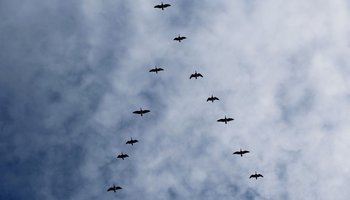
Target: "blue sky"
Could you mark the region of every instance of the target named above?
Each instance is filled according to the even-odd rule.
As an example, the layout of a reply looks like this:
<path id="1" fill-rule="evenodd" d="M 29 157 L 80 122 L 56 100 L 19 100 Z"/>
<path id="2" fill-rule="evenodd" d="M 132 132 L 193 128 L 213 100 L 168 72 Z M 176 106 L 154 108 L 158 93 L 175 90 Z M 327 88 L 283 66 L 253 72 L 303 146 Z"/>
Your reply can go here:
<path id="1" fill-rule="evenodd" d="M 166 1 L 172 5 L 164 11 L 152 8 L 159 1 L 90 0 L 66 2 L 56 0 L 44 1 L 35 0 L 26 2 L 14 0 L 0 2 L 0 92 L 0 180 L 0 199 L 82 199 L 248 199 L 331 199 L 346 200 L 349 195 L 350 164 L 347 160 L 350 151 L 349 120 L 350 101 L 349 34 L 349 2 L 342 0 L 329 1 L 299 0 L 289 2 L 273 0 L 195 1 L 174 0 Z M 141 107 L 152 110 L 142 118 L 131 113 Z M 105 189 L 114 184 L 122 186 L 123 190 L 108 194 Z M 226 115 L 236 119 L 227 125 L 215 122 Z M 242 148 L 251 151 L 243 157 L 233 156 L 232 152 Z M 147 72 L 156 65 L 166 69 L 157 75 Z M 204 75 L 203 79 L 193 80 L 188 77 L 196 70 Z M 254 181 L 248 178 L 255 171 L 262 173 L 265 177 Z M 141 141 L 132 147 L 124 144 L 131 136 Z M 221 99 L 217 103 L 207 103 L 206 99 L 213 94 Z M 171 40 L 180 33 L 188 37 L 180 43 Z M 131 156 L 124 161 L 115 159 L 121 151 Z"/>

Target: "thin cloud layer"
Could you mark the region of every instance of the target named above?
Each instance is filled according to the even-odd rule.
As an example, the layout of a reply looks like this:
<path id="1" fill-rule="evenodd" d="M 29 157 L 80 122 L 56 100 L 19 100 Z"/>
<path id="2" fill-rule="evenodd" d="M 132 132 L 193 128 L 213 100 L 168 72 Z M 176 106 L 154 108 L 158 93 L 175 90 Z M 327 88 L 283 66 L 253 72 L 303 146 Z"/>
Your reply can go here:
<path id="1" fill-rule="evenodd" d="M 175 199 L 347 199 L 349 170 L 346 153 L 350 150 L 348 131 L 349 89 L 349 48 L 349 4 L 345 1 L 306 1 L 280 2 L 272 0 L 260 1 L 168 1 L 172 5 L 163 11 L 152 8 L 158 1 L 79 1 L 70 3 L 53 0 L 49 2 L 20 3 L 15 1 L 5 3 L 1 6 L 1 36 L 0 75 L 1 163 L 2 178 L 0 199 Z M 107 188 L 114 184 L 124 188 L 114 193 L 106 193 Z M 142 117 L 131 113 L 141 108 L 152 110 Z M 215 121 L 225 116 L 236 119 L 226 125 Z M 251 152 L 242 157 L 231 154 L 241 148 Z M 196 80 L 188 78 L 196 70 L 205 76 Z M 147 72 L 155 66 L 166 69 L 158 74 Z M 172 40 L 180 33 L 188 38 L 180 43 Z M 124 143 L 132 137 L 141 141 L 133 146 Z M 264 175 L 261 179 L 248 179 L 256 171 Z M 205 101 L 212 94 L 221 100 L 213 103 Z M 130 155 L 123 161 L 115 157 L 122 152 Z"/>

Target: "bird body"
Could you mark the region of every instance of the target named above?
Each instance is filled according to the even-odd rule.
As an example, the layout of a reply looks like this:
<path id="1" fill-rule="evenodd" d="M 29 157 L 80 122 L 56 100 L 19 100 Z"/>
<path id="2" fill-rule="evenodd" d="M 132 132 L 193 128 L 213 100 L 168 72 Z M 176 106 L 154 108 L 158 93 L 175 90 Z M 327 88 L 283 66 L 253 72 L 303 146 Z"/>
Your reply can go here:
<path id="1" fill-rule="evenodd" d="M 128 157 L 130 157 L 126 154 L 121 153 L 121 154 L 118 155 L 117 158 L 121 158 L 123 160 Z"/>
<path id="2" fill-rule="evenodd" d="M 164 71 L 165 70 L 161 68 L 157 68 L 158 67 L 154 66 L 156 67 L 148 71 L 151 72 L 155 72 L 156 74 L 160 71 Z"/>
<path id="3" fill-rule="evenodd" d="M 151 111 L 149 110 L 142 110 L 142 109 L 141 107 L 139 111 L 135 111 L 132 113 L 136 114 L 140 114 L 142 116 L 144 116 L 142 115 Z"/>
<path id="4" fill-rule="evenodd" d="M 263 175 L 259 174 L 258 175 L 256 171 L 254 175 L 253 173 L 249 178 L 256 178 L 257 181 L 258 177 L 263 177 Z"/>
<path id="5" fill-rule="evenodd" d="M 133 145 L 135 143 L 140 142 L 138 140 L 134 139 L 131 138 L 130 140 L 126 142 L 126 144 L 130 144 Z"/>
<path id="6" fill-rule="evenodd" d="M 203 79 L 203 75 L 199 73 L 197 73 L 196 70 L 194 74 L 191 74 L 190 79 L 194 78 L 197 79 L 198 77 L 202 77 Z"/>
<path id="7" fill-rule="evenodd" d="M 207 98 L 207 102 L 210 101 L 213 103 L 215 100 L 219 100 L 219 98 L 215 97 L 212 95 L 211 97 Z"/>
<path id="8" fill-rule="evenodd" d="M 225 115 L 225 118 L 217 120 L 217 122 L 224 122 L 226 124 L 228 124 L 226 123 L 235 119 L 231 118 L 227 118 Z"/>
<path id="9" fill-rule="evenodd" d="M 174 38 L 174 40 L 180 42 L 185 39 L 187 38 L 184 36 L 182 36 L 178 35 L 178 36 Z"/>
<path id="10" fill-rule="evenodd" d="M 169 4 L 163 4 L 163 2 L 160 2 L 162 3 L 153 7 L 155 8 L 159 8 L 163 10 L 165 10 L 163 9 L 172 5 Z"/>
<path id="11" fill-rule="evenodd" d="M 236 154 L 241 155 L 242 158 L 243 154 L 250 153 L 250 151 L 245 150 L 241 151 L 243 150 L 241 148 L 240 151 L 237 151 L 232 154 Z"/>

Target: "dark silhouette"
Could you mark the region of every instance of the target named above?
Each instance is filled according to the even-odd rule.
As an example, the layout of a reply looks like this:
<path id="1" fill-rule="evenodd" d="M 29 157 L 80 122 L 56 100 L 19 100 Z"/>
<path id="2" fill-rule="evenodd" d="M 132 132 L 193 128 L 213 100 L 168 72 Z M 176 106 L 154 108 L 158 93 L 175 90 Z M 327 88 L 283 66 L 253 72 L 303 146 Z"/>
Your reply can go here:
<path id="1" fill-rule="evenodd" d="M 259 174 L 258 175 L 256 171 L 254 175 L 253 173 L 249 178 L 254 178 L 258 179 L 258 177 L 263 177 L 263 175 Z"/>
<path id="2" fill-rule="evenodd" d="M 134 139 L 133 141 L 132 137 L 130 140 L 126 142 L 126 144 L 130 144 L 133 145 L 135 143 L 140 142 L 138 140 Z"/>
<path id="3" fill-rule="evenodd" d="M 199 73 L 197 73 L 196 70 L 194 74 L 191 74 L 190 79 L 194 77 L 196 80 L 198 77 L 202 77 L 203 79 L 203 76 Z"/>
<path id="4" fill-rule="evenodd" d="M 214 102 L 215 100 L 219 100 L 219 98 L 215 97 L 213 95 L 207 99 L 207 102 L 210 101 Z"/>
<path id="5" fill-rule="evenodd" d="M 163 10 L 165 10 L 163 9 L 172 5 L 169 4 L 163 4 L 163 2 L 160 2 L 162 3 L 153 7 L 155 8 L 159 8 Z"/>
<path id="6" fill-rule="evenodd" d="M 121 153 L 121 154 L 118 155 L 117 158 L 121 158 L 123 161 L 126 157 L 130 157 L 126 154 Z"/>
<path id="7" fill-rule="evenodd" d="M 251 152 L 246 150 L 242 151 L 242 149 L 239 150 L 241 151 L 237 151 L 232 154 L 237 154 L 241 155 L 242 158 L 243 154 L 249 153 Z"/>
<path id="8" fill-rule="evenodd" d="M 183 36 L 180 36 L 180 33 L 178 36 L 174 38 L 174 40 L 180 42 L 185 39 L 187 38 Z"/>
<path id="9" fill-rule="evenodd" d="M 140 114 L 142 116 L 144 116 L 142 115 L 151 111 L 149 110 L 142 110 L 142 109 L 141 107 L 139 111 L 135 111 L 132 113 L 136 114 Z"/>
<path id="10" fill-rule="evenodd" d="M 119 186 L 115 186 L 115 184 L 113 184 L 113 187 L 108 188 L 107 192 L 112 191 L 116 192 L 116 190 L 119 190 L 123 188 Z"/>
<path id="11" fill-rule="evenodd" d="M 223 123 L 228 124 L 226 123 L 235 119 L 232 118 L 226 118 L 226 114 L 225 117 L 225 118 L 217 120 L 217 122 L 225 122 Z"/>
<path id="12" fill-rule="evenodd" d="M 161 68 L 157 68 L 155 65 L 155 68 L 148 71 L 151 72 L 155 72 L 156 74 L 160 71 L 164 71 L 165 70 Z"/>

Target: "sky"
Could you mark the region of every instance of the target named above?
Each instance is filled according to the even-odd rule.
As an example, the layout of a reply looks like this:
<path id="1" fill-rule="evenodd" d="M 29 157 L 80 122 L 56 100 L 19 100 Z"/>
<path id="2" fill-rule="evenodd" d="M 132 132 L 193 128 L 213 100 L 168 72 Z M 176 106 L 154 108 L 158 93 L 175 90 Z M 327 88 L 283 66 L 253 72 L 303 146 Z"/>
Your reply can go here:
<path id="1" fill-rule="evenodd" d="M 254 0 L 176 0 L 163 1 L 172 5 L 163 11 L 153 8 L 160 1 L 92 0 L 60 1 L 56 0 L 39 0 L 25 1 L 0 1 L 0 180 L 0 199 L 13 200 L 23 199 L 32 200 L 70 199 L 74 200 L 107 199 L 155 200 L 170 199 L 231 199 L 254 200 L 296 199 L 347 200 L 349 196 L 350 163 L 348 153 L 350 149 L 350 78 L 350 21 L 350 3 L 346 0 L 297 0 L 291 1 L 269 0 L 260 1 Z M 142 117 L 131 113 L 141 108 L 152 110 Z M 241 148 L 251 152 L 242 157 L 231 154 Z M 114 184 L 124 187 L 115 193 L 105 191 Z M 225 116 L 236 119 L 226 124 L 215 122 Z M 147 72 L 156 65 L 165 70 L 157 74 Z M 248 177 L 256 171 L 265 177 L 255 180 Z M 173 40 L 180 33 L 188 38 L 180 43 Z M 221 100 L 213 103 L 205 101 L 212 94 Z M 196 71 L 204 76 L 196 80 L 188 78 Z M 125 144 L 131 137 L 140 141 L 132 146 Z M 129 158 L 122 160 L 116 158 L 121 152 L 129 154 Z"/>

